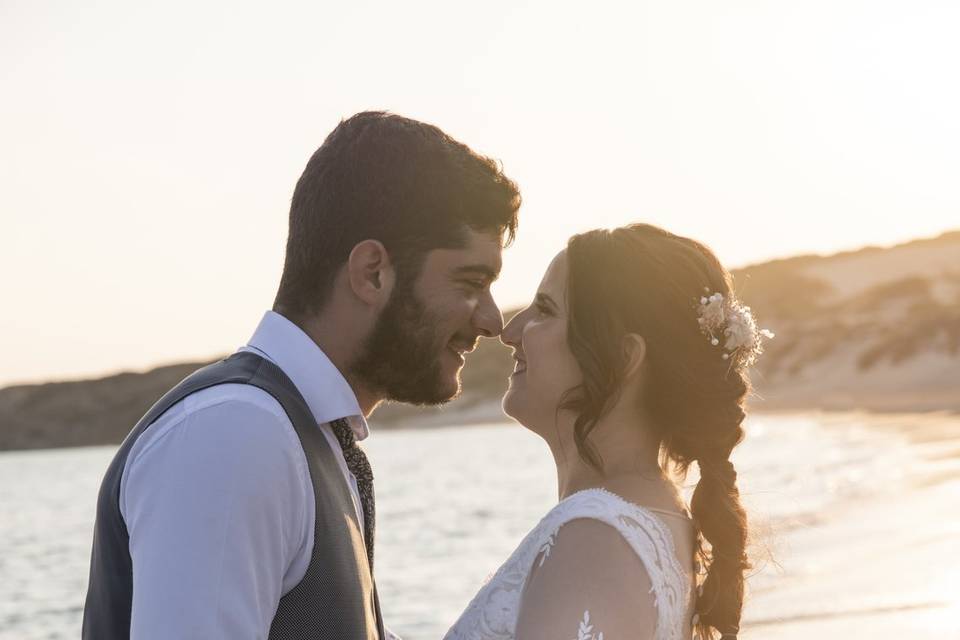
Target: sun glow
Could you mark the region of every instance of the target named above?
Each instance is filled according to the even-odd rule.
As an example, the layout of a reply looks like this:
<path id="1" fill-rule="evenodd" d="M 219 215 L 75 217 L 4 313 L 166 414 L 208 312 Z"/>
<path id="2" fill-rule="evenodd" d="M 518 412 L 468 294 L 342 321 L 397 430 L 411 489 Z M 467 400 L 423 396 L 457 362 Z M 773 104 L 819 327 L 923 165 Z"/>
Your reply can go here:
<path id="1" fill-rule="evenodd" d="M 0 12 L 0 69 L 6 96 L 0 103 L 2 248 L 3 359 L 0 382 L 75 376 L 222 353 L 242 344 L 272 299 L 282 262 L 287 207 L 294 183 L 311 152 L 340 118 L 366 108 L 385 108 L 433 122 L 503 164 L 525 193 L 518 242 L 505 253 L 503 276 L 494 289 L 504 309 L 528 301 L 547 263 L 571 234 L 593 227 L 644 220 L 708 242 L 728 264 L 739 265 L 787 255 L 893 243 L 960 226 L 960 120 L 960 84 L 947 81 L 959 56 L 960 4 L 943 2 L 665 3 L 564 7 L 551 3 L 486 2 L 483 11 L 454 3 L 302 3 L 262 10 L 218 3 L 165 5 L 164 10 L 114 1 L 93 7 L 28 3 L 6 4 Z"/>

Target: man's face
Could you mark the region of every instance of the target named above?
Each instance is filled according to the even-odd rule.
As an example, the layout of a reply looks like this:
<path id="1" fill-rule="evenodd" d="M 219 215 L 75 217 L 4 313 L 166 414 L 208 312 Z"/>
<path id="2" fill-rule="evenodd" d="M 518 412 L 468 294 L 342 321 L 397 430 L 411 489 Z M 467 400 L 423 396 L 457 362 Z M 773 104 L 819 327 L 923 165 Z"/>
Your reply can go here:
<path id="1" fill-rule="evenodd" d="M 412 282 L 399 282 L 389 302 L 377 321 L 351 372 L 388 400 L 423 405 L 438 405 L 455 398 L 460 392 L 459 374 L 464 362 L 463 354 L 473 350 L 479 336 L 496 337 L 502 331 L 502 314 L 490 294 L 490 284 L 498 277 L 501 267 L 501 236 L 467 230 L 467 244 L 462 249 L 437 249 L 426 254 L 419 276 Z"/>

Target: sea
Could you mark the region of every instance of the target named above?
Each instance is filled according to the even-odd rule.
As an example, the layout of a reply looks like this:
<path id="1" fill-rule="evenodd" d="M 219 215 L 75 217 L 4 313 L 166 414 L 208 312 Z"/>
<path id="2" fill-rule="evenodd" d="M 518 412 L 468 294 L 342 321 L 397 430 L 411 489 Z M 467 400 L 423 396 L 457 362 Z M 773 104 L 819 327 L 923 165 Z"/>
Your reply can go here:
<path id="1" fill-rule="evenodd" d="M 907 423 L 901 430 L 860 415 L 757 415 L 748 419 L 746 439 L 733 455 L 751 522 L 751 568 L 741 638 L 788 640 L 795 638 L 960 638 L 960 430 L 933 430 L 934 436 L 922 438 Z M 364 444 L 375 470 L 377 493 L 377 576 L 386 624 L 406 640 L 439 640 L 478 589 L 557 500 L 554 465 L 544 442 L 514 422 L 422 429 L 377 430 Z M 86 586 L 96 493 L 114 446 L 0 453 L 0 640 L 56 640 L 79 638 Z M 683 489 L 688 492 L 696 479 L 694 470 Z"/>

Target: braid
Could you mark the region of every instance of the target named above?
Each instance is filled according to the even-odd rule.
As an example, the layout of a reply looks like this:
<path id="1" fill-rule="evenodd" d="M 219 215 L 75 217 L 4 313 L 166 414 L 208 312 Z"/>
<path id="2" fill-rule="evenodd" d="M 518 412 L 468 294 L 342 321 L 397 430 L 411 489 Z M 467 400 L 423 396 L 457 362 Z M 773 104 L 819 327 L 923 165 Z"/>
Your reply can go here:
<path id="1" fill-rule="evenodd" d="M 750 566 L 746 555 L 747 532 L 745 512 L 741 504 L 736 484 L 736 473 L 730 460 L 713 460 L 708 458 L 700 460 L 701 478 L 694 492 L 691 504 L 691 510 L 703 537 L 710 546 L 710 554 L 704 554 L 708 568 L 696 606 L 700 624 L 707 629 L 712 627 L 723 633 L 736 634 L 739 628 L 744 596 L 743 572 Z"/>
<path id="2" fill-rule="evenodd" d="M 711 628 L 734 638 L 738 632 L 744 597 L 744 573 L 750 566 L 747 556 L 747 518 L 737 489 L 737 473 L 730 459 L 731 450 L 743 439 L 742 421 L 745 415 L 741 405 L 749 387 L 744 375 L 738 372 L 729 372 L 726 382 L 733 397 L 716 405 L 712 412 L 699 411 L 701 420 L 689 424 L 689 430 L 682 430 L 682 436 L 674 441 L 674 458 L 689 463 L 695 460 L 700 468 L 700 477 L 691 499 L 691 511 L 707 549 L 701 548 L 699 554 L 707 570 L 699 590 L 695 610 L 697 614 L 696 625 L 703 637 L 711 637 Z M 703 420 L 703 413 L 713 413 L 713 420 Z"/>
<path id="3" fill-rule="evenodd" d="M 579 455 L 597 469 L 603 466 L 589 440 L 590 431 L 607 407 L 616 402 L 621 389 L 623 368 L 621 337 L 629 332 L 642 336 L 646 344 L 644 384 L 640 399 L 660 442 L 663 457 L 683 473 L 696 461 L 701 476 L 691 499 L 691 511 L 702 535 L 698 554 L 708 568 L 698 590 L 694 626 L 701 637 L 733 640 L 738 633 L 744 598 L 744 571 L 750 567 L 747 556 L 747 520 L 737 487 L 737 474 L 729 456 L 743 438 L 744 400 L 750 390 L 746 369 L 760 350 L 753 344 L 747 358 L 732 354 L 719 339 L 729 322 L 722 317 L 707 340 L 696 302 L 702 307 L 704 292 L 721 293 L 721 300 L 734 301 L 731 276 L 706 246 L 652 226 L 639 224 L 612 230 L 596 230 L 572 237 L 568 245 L 567 303 L 569 307 L 568 344 L 582 371 L 584 382 L 564 396 L 560 407 L 578 415 L 573 430 Z M 758 335 L 748 308 L 736 305 L 737 319 L 749 321 L 741 328 Z"/>

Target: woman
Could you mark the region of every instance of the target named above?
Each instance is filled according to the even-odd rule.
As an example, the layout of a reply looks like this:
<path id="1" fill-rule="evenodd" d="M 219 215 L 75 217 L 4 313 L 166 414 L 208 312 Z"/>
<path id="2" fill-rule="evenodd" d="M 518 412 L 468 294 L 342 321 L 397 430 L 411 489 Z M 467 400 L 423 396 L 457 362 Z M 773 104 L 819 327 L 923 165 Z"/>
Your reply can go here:
<path id="1" fill-rule="evenodd" d="M 514 638 L 521 640 L 619 640 L 736 637 L 742 609 L 747 527 L 729 454 L 743 437 L 744 399 L 748 391 L 746 370 L 760 352 L 761 337 L 773 335 L 757 329 L 748 309 L 734 300 L 729 274 L 706 246 L 646 224 L 610 230 L 596 230 L 573 237 L 548 268 L 533 303 L 510 321 L 501 339 L 514 349 L 516 364 L 503 404 L 505 412 L 545 439 L 555 459 L 560 500 L 470 603 L 446 637 L 450 640 Z M 671 467 L 681 474 L 695 461 L 701 474 L 688 513 L 671 477 Z"/>

